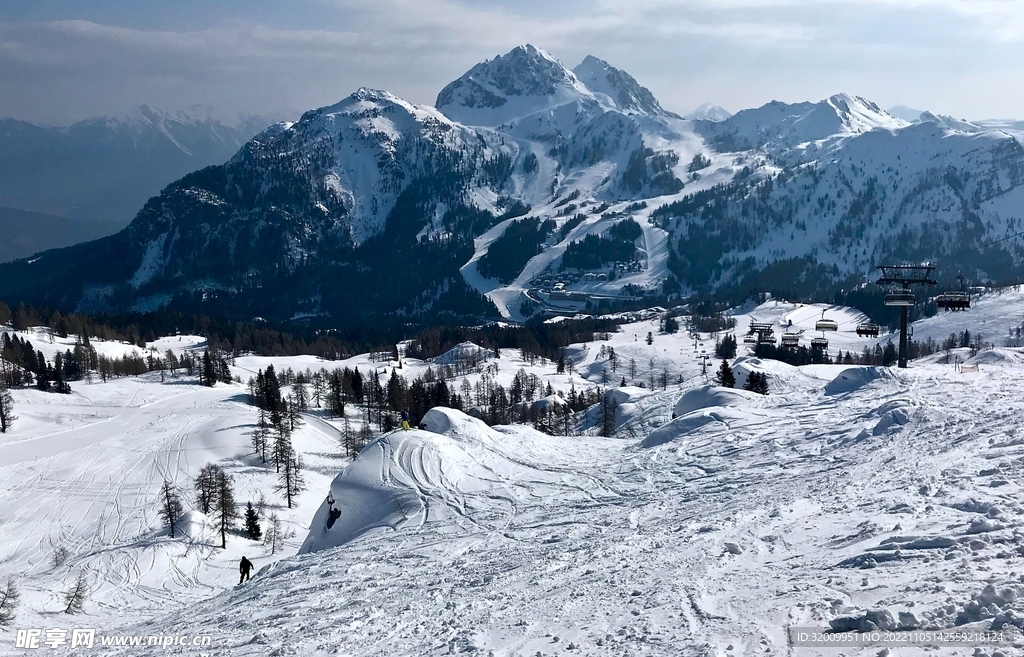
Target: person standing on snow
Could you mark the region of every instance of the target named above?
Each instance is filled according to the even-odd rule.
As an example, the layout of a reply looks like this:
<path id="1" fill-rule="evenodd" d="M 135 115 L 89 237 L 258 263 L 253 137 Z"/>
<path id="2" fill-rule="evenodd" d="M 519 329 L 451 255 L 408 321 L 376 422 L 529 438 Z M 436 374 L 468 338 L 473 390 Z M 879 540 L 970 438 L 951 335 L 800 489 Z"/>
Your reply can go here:
<path id="1" fill-rule="evenodd" d="M 240 563 L 240 578 L 239 585 L 250 578 L 250 572 L 254 567 L 253 563 L 243 556 Z"/>
<path id="2" fill-rule="evenodd" d="M 410 430 L 409 418 L 409 414 L 407 410 L 401 410 L 401 426 L 402 430 L 406 431 Z"/>

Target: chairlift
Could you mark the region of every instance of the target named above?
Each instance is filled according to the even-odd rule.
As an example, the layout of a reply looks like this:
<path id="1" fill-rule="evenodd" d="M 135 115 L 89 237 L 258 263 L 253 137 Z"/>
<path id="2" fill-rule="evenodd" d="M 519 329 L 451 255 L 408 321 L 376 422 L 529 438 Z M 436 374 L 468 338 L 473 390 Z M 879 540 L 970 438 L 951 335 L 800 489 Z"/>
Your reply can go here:
<path id="1" fill-rule="evenodd" d="M 815 325 L 815 330 L 820 331 L 838 331 L 838 325 L 837 321 L 831 319 L 825 318 L 825 309 L 822 312 L 822 318 L 817 321 Z"/>
<path id="2" fill-rule="evenodd" d="M 936 303 L 938 308 L 950 311 L 962 311 L 970 308 L 970 294 L 962 291 L 955 291 L 953 292 L 947 292 L 939 294 L 936 298 Z"/>
<path id="3" fill-rule="evenodd" d="M 970 295 L 965 285 L 965 277 L 960 273 L 957 277 L 960 283 L 960 291 L 945 292 L 936 296 L 936 303 L 939 308 L 949 311 L 962 311 L 970 308 Z"/>
<path id="4" fill-rule="evenodd" d="M 775 345 L 775 339 L 774 332 L 769 330 L 770 331 L 762 331 L 758 333 L 757 340 L 757 345 Z"/>
<path id="5" fill-rule="evenodd" d="M 827 350 L 829 342 L 824 336 L 816 338 L 812 338 L 811 345 L 812 350 L 818 350 L 823 351 Z"/>
<path id="6" fill-rule="evenodd" d="M 758 341 L 758 337 L 752 334 L 747 334 L 743 339 L 744 344 L 752 345 L 756 345 Z"/>
<path id="7" fill-rule="evenodd" d="M 859 337 L 878 337 L 880 333 L 880 327 L 874 323 L 863 323 L 857 325 L 856 332 Z"/>
<path id="8" fill-rule="evenodd" d="M 907 291 L 894 291 L 886 294 L 884 300 L 884 305 L 888 306 L 903 307 L 907 307 L 914 306 L 916 302 L 916 298 L 913 292 Z"/>
<path id="9" fill-rule="evenodd" d="M 783 334 L 781 340 L 781 344 L 782 348 L 796 348 L 799 343 L 799 333 L 790 333 L 788 332 Z"/>

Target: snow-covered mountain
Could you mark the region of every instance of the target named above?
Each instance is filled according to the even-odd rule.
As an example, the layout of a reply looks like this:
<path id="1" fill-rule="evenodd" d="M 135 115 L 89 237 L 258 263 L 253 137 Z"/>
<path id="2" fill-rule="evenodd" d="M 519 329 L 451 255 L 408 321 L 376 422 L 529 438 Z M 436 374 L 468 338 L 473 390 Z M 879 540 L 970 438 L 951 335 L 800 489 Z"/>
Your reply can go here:
<path id="1" fill-rule="evenodd" d="M 924 113 L 924 110 L 917 109 L 904 105 L 897 105 L 888 109 L 887 112 L 891 115 L 909 122 L 913 122 L 917 121 L 921 114 Z"/>
<path id="2" fill-rule="evenodd" d="M 889 114 L 872 102 L 860 97 L 838 94 L 817 103 L 809 102 L 790 104 L 774 101 L 756 109 L 743 110 L 725 120 L 698 124 L 698 131 L 721 149 L 737 151 L 766 147 L 771 151 L 780 153 L 804 144 L 858 135 L 877 129 L 892 130 L 906 127 L 908 123 Z"/>
<path id="3" fill-rule="evenodd" d="M 571 70 L 543 50 L 527 45 L 477 65 L 440 91 L 434 108 L 413 105 L 382 91 L 360 90 L 339 104 L 308 112 L 297 122 L 277 125 L 252 139 L 227 163 L 187 175 L 149 201 L 126 231 L 105 241 L 0 269 L 0 294 L 65 308 L 144 309 L 162 306 L 260 316 L 403 317 L 453 313 L 465 319 L 497 314 L 517 320 L 542 311 L 563 313 L 649 294 L 704 292 L 734 296 L 765 288 L 807 296 L 826 295 L 869 274 L 882 258 L 942 260 L 942 275 L 1001 280 L 1019 277 L 1022 257 L 1013 240 L 980 249 L 982 244 L 1014 234 L 1021 219 L 1024 147 L 1005 131 L 925 113 L 908 123 L 858 95 L 838 94 L 818 102 L 770 103 L 729 116 L 707 109 L 708 119 L 683 119 L 668 111 L 631 76 L 592 56 Z"/>
<path id="4" fill-rule="evenodd" d="M 703 103 L 692 112 L 683 117 L 691 120 L 700 120 L 723 121 L 731 117 L 732 113 L 717 105 L 710 103 Z"/>
<path id="5" fill-rule="evenodd" d="M 576 77 L 592 91 L 606 96 L 616 108 L 622 111 L 674 117 L 679 118 L 676 114 L 664 110 L 658 101 L 648 89 L 640 85 L 634 78 L 624 71 L 615 68 L 603 60 L 588 55 L 573 71 Z"/>
<path id="6" fill-rule="evenodd" d="M 257 116 L 241 116 L 231 123 L 210 116 L 209 110 L 169 113 L 141 105 L 125 115 L 93 118 L 63 127 L 43 127 L 12 119 L 0 119 L 0 196 L 0 205 L 79 219 L 110 222 L 120 228 L 127 224 L 147 200 L 182 175 L 209 165 L 222 163 L 236 152 L 251 137 L 271 124 L 275 119 Z"/>
<path id="7" fill-rule="evenodd" d="M 599 103 L 598 97 L 570 71 L 545 51 L 528 45 L 517 47 L 507 54 L 479 63 L 462 76 L 442 89 L 434 106 L 451 119 L 465 124 L 494 126 L 545 111 L 553 111 L 564 105 L 582 105 Z M 605 96 L 602 100 L 609 101 L 611 97 Z"/>

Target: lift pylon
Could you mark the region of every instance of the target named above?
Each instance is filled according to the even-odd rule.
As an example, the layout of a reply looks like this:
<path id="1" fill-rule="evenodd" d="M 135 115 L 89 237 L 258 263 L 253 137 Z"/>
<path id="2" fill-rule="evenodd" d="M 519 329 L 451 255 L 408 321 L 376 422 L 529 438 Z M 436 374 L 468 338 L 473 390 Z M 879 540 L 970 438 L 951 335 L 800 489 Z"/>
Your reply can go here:
<path id="1" fill-rule="evenodd" d="M 884 304 L 901 308 L 900 337 L 898 364 L 900 368 L 907 368 L 908 310 L 916 302 L 916 298 L 912 290 L 912 286 L 930 286 L 937 285 L 937 281 L 932 278 L 932 273 L 936 267 L 928 263 L 915 264 L 883 265 L 877 267 L 881 272 L 881 277 L 877 280 L 878 285 L 888 288 Z"/>

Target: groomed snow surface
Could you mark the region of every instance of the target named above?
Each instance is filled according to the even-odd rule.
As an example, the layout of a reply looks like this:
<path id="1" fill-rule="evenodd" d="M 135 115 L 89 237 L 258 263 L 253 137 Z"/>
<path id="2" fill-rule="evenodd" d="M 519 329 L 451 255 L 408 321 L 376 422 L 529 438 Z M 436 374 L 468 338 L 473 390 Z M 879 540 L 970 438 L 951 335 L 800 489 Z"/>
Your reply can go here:
<path id="1" fill-rule="evenodd" d="M 221 462 L 235 476 L 240 503 L 262 491 L 277 505 L 272 475 L 248 452 L 254 414 L 238 385 L 209 388 L 148 376 L 75 386 L 71 397 L 15 390 L 19 422 L 0 442 L 0 578 L 14 576 L 25 598 L 14 627 L 96 627 L 99 633 L 212 635 L 209 655 L 614 655 L 877 654 L 878 648 L 821 650 L 788 646 L 787 626 L 817 626 L 879 610 L 936 627 L 987 628 L 994 616 L 1014 622 L 1023 613 L 1024 507 L 1019 503 L 1024 450 L 1021 352 L 1000 346 L 967 359 L 980 370 L 962 374 L 935 356 L 904 371 L 849 366 L 794 367 L 741 355 L 734 364 L 740 382 L 753 370 L 768 374 L 770 396 L 714 388 L 700 374 L 689 337 L 659 335 L 651 321 L 626 326 L 607 343 L 573 346 L 577 378 L 554 374 L 550 363 L 531 369 L 560 390 L 601 374 L 600 344 L 616 346 L 619 377 L 629 358 L 672 370 L 672 386 L 659 391 L 630 386 L 615 391 L 617 437 L 549 436 L 524 426 L 489 427 L 455 410 L 433 409 L 418 429 L 388 433 L 371 442 L 352 463 L 342 457 L 333 425 L 310 415 L 294 440 L 307 465 L 308 489 L 295 510 L 276 509 L 296 532 L 281 558 L 235 534 L 222 552 L 194 513 L 188 539 L 171 540 L 159 529 L 154 498 L 164 476 L 183 484 L 207 461 Z M 83 616 L 64 616 L 59 598 L 76 572 L 86 572 L 92 591 Z M 200 654 L 196 648 L 104 648 L 104 654 Z M 260 571 L 247 585 L 233 586 L 241 553 L 255 561 Z M 274 366 L 306 367 L 304 359 L 252 359 L 235 369 Z M 70 559 L 58 568 L 49 562 L 54 545 L 67 545 Z M 525 365 L 504 351 L 499 379 Z M 971 329 L 970 313 L 944 316 L 943 332 L 956 321 Z M 0 639 L 0 654 L 17 654 L 12 631 Z M 327 491 L 342 514 L 328 528 Z M 897 649 L 897 655 L 933 652 L 920 647 Z M 1019 311 L 1008 303 L 1002 319 L 1009 322 Z M 768 305 L 750 313 L 769 321 Z M 654 345 L 643 342 L 649 325 L 654 328 Z M 939 654 L 974 654 L 973 646 Z M 427 364 L 408 362 L 408 374 Z"/>

